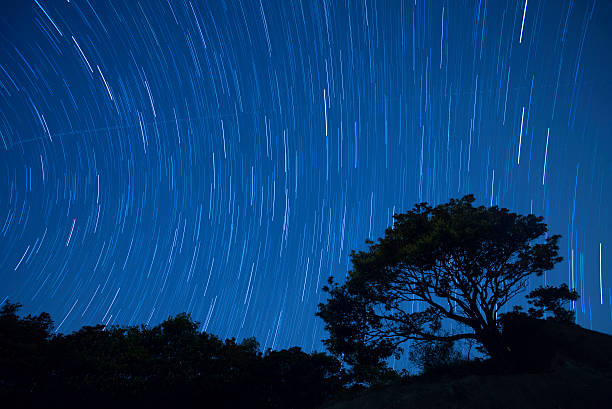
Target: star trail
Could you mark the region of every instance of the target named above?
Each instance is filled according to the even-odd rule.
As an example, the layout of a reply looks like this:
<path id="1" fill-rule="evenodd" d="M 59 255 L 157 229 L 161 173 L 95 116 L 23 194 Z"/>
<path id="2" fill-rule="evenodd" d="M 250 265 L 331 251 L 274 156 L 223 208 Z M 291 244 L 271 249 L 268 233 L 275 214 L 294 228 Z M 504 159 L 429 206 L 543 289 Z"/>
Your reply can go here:
<path id="1" fill-rule="evenodd" d="M 544 216 L 551 233 L 561 234 L 562 263 L 531 285 L 567 283 L 581 294 L 574 307 L 579 325 L 612 333 L 612 200 L 611 29 L 612 4 L 606 0 L 274 1 L 257 0 L 175 1 L 13 0 L 0 5 L 0 300 L 21 301 L 26 312 L 50 312 L 57 331 L 65 333 L 95 323 L 128 325 L 156 323 L 185 310 L 208 331 L 223 337 L 256 336 L 264 349 L 300 345 L 306 350 L 322 350 L 323 322 L 313 314 L 325 296 L 321 289 L 330 275 L 342 279 L 348 271 L 350 250 L 365 249 L 365 239 L 381 237 L 393 214 L 409 210 L 417 202 L 441 203 L 474 192 L 478 203 Z"/>

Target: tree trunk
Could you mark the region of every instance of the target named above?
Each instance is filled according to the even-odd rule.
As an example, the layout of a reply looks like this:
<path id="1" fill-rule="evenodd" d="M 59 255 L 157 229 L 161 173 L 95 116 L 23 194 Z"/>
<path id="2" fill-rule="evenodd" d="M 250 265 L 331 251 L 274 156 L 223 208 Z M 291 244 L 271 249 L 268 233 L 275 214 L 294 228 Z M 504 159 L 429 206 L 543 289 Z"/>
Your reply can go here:
<path id="1" fill-rule="evenodd" d="M 497 327 L 486 327 L 477 334 L 478 339 L 486 350 L 494 362 L 501 367 L 506 367 L 511 362 L 509 356 L 510 352 L 504 341 L 501 333 Z"/>

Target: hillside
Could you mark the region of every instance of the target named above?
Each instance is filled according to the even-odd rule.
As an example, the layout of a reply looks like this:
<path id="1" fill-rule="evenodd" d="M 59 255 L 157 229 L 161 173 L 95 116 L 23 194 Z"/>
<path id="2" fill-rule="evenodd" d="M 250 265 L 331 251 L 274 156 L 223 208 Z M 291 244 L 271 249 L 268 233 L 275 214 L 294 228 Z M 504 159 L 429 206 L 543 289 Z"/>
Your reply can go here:
<path id="1" fill-rule="evenodd" d="M 612 336 L 585 329 L 575 325 L 569 326 L 541 320 L 522 320 L 507 324 L 504 333 L 512 341 L 513 349 L 524 358 L 517 360 L 515 370 L 510 373 L 487 373 L 486 364 L 480 367 L 476 365 L 443 373 L 408 378 L 399 383 L 374 388 L 352 396 L 324 405 L 323 409 L 393 409 L 406 408 L 431 409 L 435 408 L 498 409 L 530 408 L 539 409 L 606 408 L 612 406 Z"/>

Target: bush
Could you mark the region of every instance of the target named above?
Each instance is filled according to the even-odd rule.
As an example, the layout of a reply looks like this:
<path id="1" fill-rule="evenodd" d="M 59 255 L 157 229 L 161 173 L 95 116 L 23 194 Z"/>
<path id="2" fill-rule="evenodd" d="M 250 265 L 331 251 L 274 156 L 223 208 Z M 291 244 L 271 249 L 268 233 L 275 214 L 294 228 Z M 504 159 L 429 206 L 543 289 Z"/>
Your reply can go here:
<path id="1" fill-rule="evenodd" d="M 424 373 L 426 373 L 450 366 L 464 360 L 462 355 L 453 342 L 443 341 L 423 341 L 419 342 L 415 342 L 412 346 L 409 353 L 409 359 Z"/>

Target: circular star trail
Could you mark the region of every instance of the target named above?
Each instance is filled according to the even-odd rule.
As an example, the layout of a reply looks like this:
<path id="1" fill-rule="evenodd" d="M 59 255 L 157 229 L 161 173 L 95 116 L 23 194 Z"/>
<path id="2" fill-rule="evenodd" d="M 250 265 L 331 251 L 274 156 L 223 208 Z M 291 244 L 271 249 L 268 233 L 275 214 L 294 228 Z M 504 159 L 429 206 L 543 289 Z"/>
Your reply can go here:
<path id="1" fill-rule="evenodd" d="M 612 120 L 609 112 L 612 84 L 609 76 L 612 6 L 606 1 L 485 1 L 161 1 L 25 0 L 2 2 L 0 20 L 0 299 L 23 302 L 26 312 L 50 311 L 58 332 L 69 332 L 87 324 L 155 324 L 183 310 L 202 323 L 202 329 L 226 337 L 256 336 L 265 349 L 301 345 L 305 350 L 322 349 L 323 323 L 313 315 L 326 294 L 320 290 L 330 275 L 342 279 L 350 268 L 350 251 L 365 248 L 365 239 L 380 237 L 395 213 L 408 210 L 417 202 L 439 203 L 474 192 L 478 203 L 544 216 L 552 233 L 562 234 L 563 264 L 530 284 L 567 282 L 582 295 L 574 306 L 580 325 L 610 332 L 611 324 L 612 217 L 607 206 L 612 200 Z"/>

